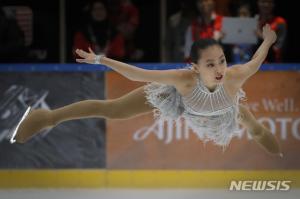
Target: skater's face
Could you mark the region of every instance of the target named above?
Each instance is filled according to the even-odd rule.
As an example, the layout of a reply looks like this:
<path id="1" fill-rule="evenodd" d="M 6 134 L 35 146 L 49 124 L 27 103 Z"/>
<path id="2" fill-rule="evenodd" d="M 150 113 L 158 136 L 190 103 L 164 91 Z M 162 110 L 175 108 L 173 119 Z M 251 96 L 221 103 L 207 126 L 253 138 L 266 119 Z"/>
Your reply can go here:
<path id="1" fill-rule="evenodd" d="M 210 46 L 205 49 L 201 50 L 197 63 L 193 65 L 194 69 L 199 73 L 200 77 L 203 81 L 205 83 L 209 86 L 213 87 L 217 84 L 222 83 L 224 79 L 227 66 L 227 64 L 225 56 L 222 48 L 218 45 L 213 45 L 211 46 Z"/>

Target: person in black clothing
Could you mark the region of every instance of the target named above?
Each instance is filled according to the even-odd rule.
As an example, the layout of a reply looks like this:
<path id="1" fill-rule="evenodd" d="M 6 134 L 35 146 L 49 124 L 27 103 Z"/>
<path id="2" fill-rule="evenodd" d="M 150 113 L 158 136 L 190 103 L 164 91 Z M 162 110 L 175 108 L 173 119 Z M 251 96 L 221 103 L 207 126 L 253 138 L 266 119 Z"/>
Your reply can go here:
<path id="1" fill-rule="evenodd" d="M 0 9 L 0 62 L 4 63 L 11 62 L 21 62 L 25 60 L 26 54 L 24 35 L 22 31 L 18 25 L 16 20 L 5 12 L 1 6 Z"/>

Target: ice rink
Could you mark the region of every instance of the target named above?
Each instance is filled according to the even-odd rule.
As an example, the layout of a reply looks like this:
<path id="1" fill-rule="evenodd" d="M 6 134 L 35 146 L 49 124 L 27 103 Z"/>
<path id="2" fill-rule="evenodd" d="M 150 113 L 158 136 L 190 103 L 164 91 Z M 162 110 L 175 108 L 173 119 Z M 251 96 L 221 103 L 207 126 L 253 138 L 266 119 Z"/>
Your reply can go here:
<path id="1" fill-rule="evenodd" d="M 215 199 L 219 198 L 226 199 L 250 199 L 254 198 L 265 199 L 299 199 L 300 193 L 300 189 L 292 189 L 289 191 L 267 191 L 259 192 L 237 191 L 233 191 L 218 189 L 23 189 L 21 190 L 0 190 L 0 199 Z"/>

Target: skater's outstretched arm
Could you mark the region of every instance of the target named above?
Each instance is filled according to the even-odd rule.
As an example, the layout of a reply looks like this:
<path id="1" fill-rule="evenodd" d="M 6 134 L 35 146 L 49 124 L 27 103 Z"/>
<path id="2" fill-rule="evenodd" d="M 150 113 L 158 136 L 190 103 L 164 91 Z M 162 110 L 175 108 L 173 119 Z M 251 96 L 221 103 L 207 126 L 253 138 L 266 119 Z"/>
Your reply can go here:
<path id="1" fill-rule="evenodd" d="M 244 84 L 246 80 L 257 72 L 262 64 L 266 58 L 268 54 L 268 52 L 270 48 L 275 42 L 277 38 L 275 31 L 274 32 L 268 24 L 263 27 L 263 39 L 264 39 L 262 43 L 250 61 L 244 64 L 238 65 L 233 66 L 229 68 L 229 73 L 232 77 L 231 80 L 235 82 L 233 83 L 237 85 L 240 87 Z"/>
<path id="2" fill-rule="evenodd" d="M 76 52 L 81 58 L 80 59 L 76 59 L 77 62 L 82 63 L 96 64 L 98 62 L 109 67 L 127 78 L 133 81 L 146 82 L 155 82 L 167 84 L 177 86 L 176 84 L 178 84 L 178 79 L 184 80 L 185 74 L 183 73 L 179 70 L 148 70 L 144 69 L 118 61 L 109 58 L 102 55 L 99 58 L 90 48 L 88 53 L 80 49 L 77 49 Z M 187 80 L 190 77 L 186 76 Z M 96 60 L 100 58 L 100 62 L 99 60 Z"/>

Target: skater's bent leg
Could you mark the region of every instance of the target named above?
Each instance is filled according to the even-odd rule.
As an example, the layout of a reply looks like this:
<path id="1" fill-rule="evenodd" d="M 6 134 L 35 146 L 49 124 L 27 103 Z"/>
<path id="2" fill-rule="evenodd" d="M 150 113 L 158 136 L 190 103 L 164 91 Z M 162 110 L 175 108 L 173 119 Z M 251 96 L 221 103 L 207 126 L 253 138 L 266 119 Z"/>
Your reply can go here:
<path id="1" fill-rule="evenodd" d="M 52 110 L 40 109 L 32 110 L 20 126 L 16 136 L 16 142 L 25 142 L 33 135 L 48 127 L 53 127 L 57 125 L 62 122 L 76 119 L 93 118 L 98 117 L 102 118 L 117 119 L 123 119 L 135 116 L 136 115 L 148 112 L 153 109 L 147 104 L 143 87 L 140 87 L 121 97 L 116 99 L 106 100 L 86 100 L 78 102 L 59 108 Z"/>
<path id="2" fill-rule="evenodd" d="M 280 149 L 279 144 L 276 138 L 271 132 L 271 131 L 258 122 L 254 116 L 246 106 L 240 104 L 239 109 L 241 120 L 242 125 L 244 125 L 248 130 L 248 131 L 256 142 L 261 146 L 268 152 L 272 154 L 280 155 L 281 156 L 282 155 Z"/>

